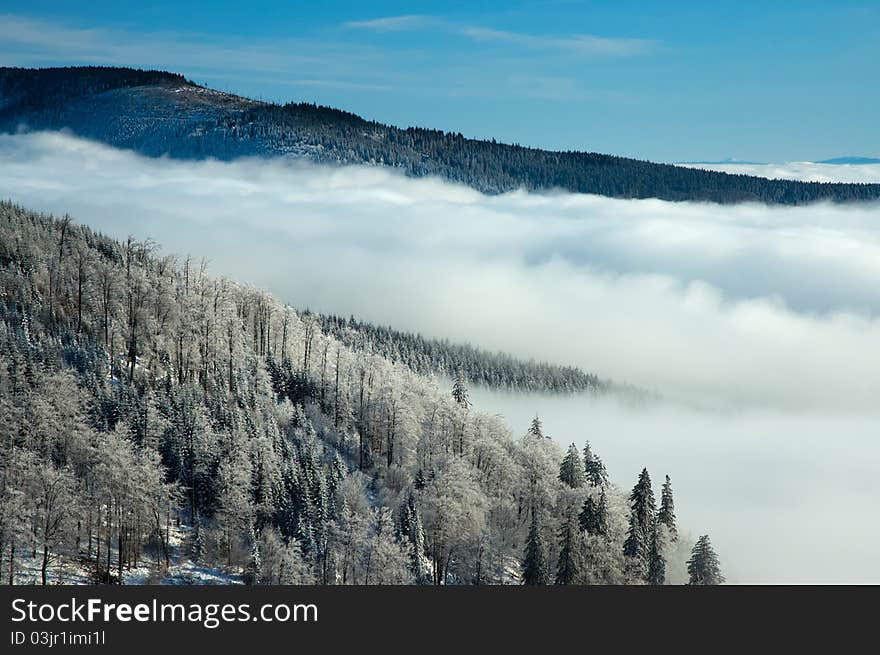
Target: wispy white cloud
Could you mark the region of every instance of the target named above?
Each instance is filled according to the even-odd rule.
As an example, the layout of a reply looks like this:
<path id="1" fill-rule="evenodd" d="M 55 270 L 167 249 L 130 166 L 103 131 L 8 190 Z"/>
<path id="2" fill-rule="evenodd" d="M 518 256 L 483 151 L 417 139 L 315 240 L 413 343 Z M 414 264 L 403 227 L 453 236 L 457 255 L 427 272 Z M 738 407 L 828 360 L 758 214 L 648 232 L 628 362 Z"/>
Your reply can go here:
<path id="1" fill-rule="evenodd" d="M 279 90 L 288 87 L 311 89 L 309 95 L 340 96 L 323 90 L 393 93 L 400 91 L 447 98 L 456 96 L 526 98 L 561 100 L 581 99 L 592 94 L 577 80 L 531 52 L 484 52 L 481 67 L 472 67 L 472 56 L 458 51 L 447 57 L 435 57 L 429 40 L 403 51 L 386 43 L 360 43 L 343 29 L 315 38 L 304 36 L 281 39 L 219 37 L 196 33 L 130 31 L 124 27 L 93 28 L 11 14 L 0 14 L 0 63 L 12 66 L 82 65 L 112 65 L 173 70 L 201 82 L 218 81 L 223 88 L 234 87 L 249 94 L 264 97 L 264 90 L 276 94 L 272 99 L 289 99 Z M 351 30 L 394 31 L 434 30 L 479 44 L 491 42 L 487 34 L 510 34 L 456 24 L 443 17 L 413 14 L 346 23 Z M 597 41 L 566 46 L 563 38 L 562 50 L 582 56 L 589 52 L 621 55 L 634 47 Z M 552 40 L 525 36 L 508 42 L 516 50 L 539 48 L 560 51 Z"/>
<path id="2" fill-rule="evenodd" d="M 559 36 L 530 34 L 462 24 L 438 16 L 420 15 L 401 15 L 362 21 L 347 22 L 342 25 L 347 28 L 363 29 L 377 32 L 439 30 L 463 37 L 478 43 L 502 43 L 518 48 L 536 51 L 556 51 L 581 56 L 629 57 L 648 53 L 657 47 L 657 42 L 649 39 L 627 38 L 617 38 L 580 34 Z"/>
<path id="3" fill-rule="evenodd" d="M 463 35 L 476 41 L 505 43 L 533 50 L 553 50 L 578 55 L 624 57 L 644 54 L 654 49 L 658 45 L 654 40 L 627 38 L 611 38 L 592 35 L 544 36 L 521 33 L 477 27 L 468 27 L 461 30 Z"/>
<path id="4" fill-rule="evenodd" d="M 93 29 L 8 14 L 0 16 L 0 55 L 4 64 L 24 66 L 59 64 L 128 65 L 137 67 L 160 68 L 210 77 L 218 72 L 226 79 L 257 74 L 271 74 L 277 79 L 299 79 L 300 83 L 344 87 L 375 82 L 376 72 L 382 70 L 385 60 L 383 51 L 373 47 L 306 39 L 256 40 L 233 38 L 219 39 L 196 33 L 154 32 L 131 32 L 124 29 Z"/>
<path id="5" fill-rule="evenodd" d="M 424 15 L 402 15 L 398 16 L 391 16 L 362 21 L 350 21 L 343 23 L 343 26 L 350 29 L 361 29 L 379 32 L 408 31 L 423 29 L 435 25 L 441 24 L 441 19 L 434 16 Z"/>

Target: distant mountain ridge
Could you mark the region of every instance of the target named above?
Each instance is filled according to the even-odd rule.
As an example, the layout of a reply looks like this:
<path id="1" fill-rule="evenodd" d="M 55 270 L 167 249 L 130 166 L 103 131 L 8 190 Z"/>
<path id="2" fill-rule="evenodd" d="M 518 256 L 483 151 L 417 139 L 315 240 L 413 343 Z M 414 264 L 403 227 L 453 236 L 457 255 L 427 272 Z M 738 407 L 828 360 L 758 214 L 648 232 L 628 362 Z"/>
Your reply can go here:
<path id="1" fill-rule="evenodd" d="M 185 159 L 215 158 L 226 160 L 244 156 L 293 156 L 320 163 L 385 165 L 414 177 L 437 176 L 492 194 L 521 189 L 536 191 L 561 190 L 629 199 L 654 198 L 672 201 L 751 202 L 794 205 L 824 200 L 847 202 L 880 199 L 880 184 L 819 183 L 769 179 L 710 171 L 587 152 L 545 150 L 465 138 L 461 134 L 413 127 L 403 129 L 367 120 L 346 111 L 306 103 L 270 104 L 198 86 L 179 74 L 123 68 L 73 67 L 40 69 L 0 68 L 0 131 L 70 129 L 74 134 L 151 156 L 165 155 Z"/>
<path id="2" fill-rule="evenodd" d="M 855 156 L 846 156 L 823 160 L 815 163 L 843 165 L 855 165 L 876 164 L 880 164 L 880 158 L 876 158 Z"/>

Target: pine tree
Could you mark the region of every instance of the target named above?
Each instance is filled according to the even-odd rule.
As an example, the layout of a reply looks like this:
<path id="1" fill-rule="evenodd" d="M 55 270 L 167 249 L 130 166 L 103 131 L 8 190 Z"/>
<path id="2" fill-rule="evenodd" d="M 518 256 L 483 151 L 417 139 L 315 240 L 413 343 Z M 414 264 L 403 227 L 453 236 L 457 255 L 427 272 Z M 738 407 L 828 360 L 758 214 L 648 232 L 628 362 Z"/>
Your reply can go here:
<path id="1" fill-rule="evenodd" d="M 630 512 L 629 525 L 626 539 L 624 543 L 624 555 L 634 560 L 637 574 L 640 578 L 647 579 L 650 557 L 650 550 L 656 519 L 655 500 L 649 475 L 647 469 L 643 469 L 629 497 L 630 505 Z"/>
<path id="2" fill-rule="evenodd" d="M 570 514 L 560 530 L 560 547 L 555 584 L 560 585 L 574 585 L 580 583 L 584 567 L 579 533 L 573 514 Z"/>
<path id="3" fill-rule="evenodd" d="M 456 376 L 453 387 L 452 394 L 453 398 L 457 404 L 466 409 L 470 406 L 467 387 L 463 375 L 460 370 L 456 374 Z"/>
<path id="4" fill-rule="evenodd" d="M 606 469 L 600 457 L 591 450 L 589 441 L 587 441 L 583 451 L 584 459 L 584 469 L 586 480 L 590 485 L 597 487 L 605 487 L 608 483 L 608 478 Z"/>
<path id="5" fill-rule="evenodd" d="M 582 510 L 579 516 L 579 525 L 581 530 L 592 536 L 603 535 L 607 535 L 607 500 L 605 490 L 601 490 L 598 501 L 593 498 L 593 496 L 588 496 L 584 502 Z"/>
<path id="6" fill-rule="evenodd" d="M 528 434 L 535 437 L 543 438 L 544 436 L 542 428 L 542 423 L 537 414 L 532 421 L 530 426 L 528 430 Z"/>
<path id="7" fill-rule="evenodd" d="M 647 582 L 652 585 L 661 585 L 665 584 L 666 570 L 666 562 L 662 552 L 662 545 L 660 532 L 656 527 L 653 531 L 649 553 L 649 564 L 648 569 Z"/>
<path id="8" fill-rule="evenodd" d="M 725 580 L 721 572 L 720 563 L 707 535 L 702 535 L 692 549 L 691 556 L 687 563 L 690 585 L 721 585 Z"/>
<path id="9" fill-rule="evenodd" d="M 597 515 L 598 505 L 591 495 L 586 497 L 581 511 L 579 515 L 579 525 L 580 529 L 588 534 L 593 535 L 597 533 Z"/>
<path id="10" fill-rule="evenodd" d="M 570 488 L 579 488 L 584 485 L 585 479 L 583 467 L 578 450 L 575 444 L 571 444 L 560 466 L 559 475 L 559 479 Z"/>
<path id="11" fill-rule="evenodd" d="M 533 514 L 523 560 L 523 585 L 545 585 L 549 583 L 549 572 L 546 553 L 540 523 L 535 512 Z"/>
<path id="12" fill-rule="evenodd" d="M 674 509 L 673 493 L 672 491 L 670 477 L 666 475 L 661 494 L 661 503 L 658 515 L 658 523 L 664 525 L 673 541 L 677 541 L 677 534 L 676 519 Z"/>

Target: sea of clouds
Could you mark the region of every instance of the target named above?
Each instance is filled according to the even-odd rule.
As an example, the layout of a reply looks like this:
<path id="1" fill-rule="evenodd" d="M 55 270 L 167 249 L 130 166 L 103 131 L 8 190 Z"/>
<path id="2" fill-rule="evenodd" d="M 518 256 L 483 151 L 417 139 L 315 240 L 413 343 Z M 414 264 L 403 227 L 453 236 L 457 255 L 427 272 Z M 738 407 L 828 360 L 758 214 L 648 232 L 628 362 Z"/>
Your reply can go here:
<path id="1" fill-rule="evenodd" d="M 434 179 L 413 180 L 378 167 L 325 168 L 284 161 L 191 162 L 146 158 L 55 132 L 26 135 L 0 135 L 0 193 L 32 208 L 71 213 L 76 219 L 116 236 L 152 237 L 171 252 L 208 257 L 214 271 L 265 286 L 293 305 L 358 316 L 431 335 L 455 338 L 525 356 L 578 365 L 604 376 L 658 390 L 668 396 L 726 406 L 754 405 L 809 409 L 873 408 L 880 393 L 880 205 L 781 207 L 615 200 L 591 195 L 512 193 L 493 197 Z"/>
<path id="2" fill-rule="evenodd" d="M 725 163 L 716 164 L 698 163 L 686 163 L 685 166 L 735 174 L 750 175 L 772 179 L 786 179 L 817 182 L 880 183 L 880 163 L 846 164 L 831 164 L 811 162 L 794 162 L 777 164 L 769 163 Z"/>
<path id="3" fill-rule="evenodd" d="M 117 237 L 152 237 L 170 252 L 208 258 L 211 271 L 265 287 L 293 306 L 343 314 L 530 357 L 577 365 L 608 378 L 659 391 L 668 402 L 637 410 L 613 402 L 476 392 L 481 408 L 506 414 L 516 434 L 525 430 L 528 416 L 541 411 L 552 435 L 563 443 L 590 438 L 608 460 L 615 481 L 629 486 L 643 464 L 678 481 L 680 515 L 695 532 L 710 532 L 736 581 L 880 580 L 880 526 L 860 519 L 880 504 L 880 411 L 880 205 L 819 205 L 795 208 L 615 200 L 591 195 L 513 193 L 492 197 L 436 179 L 409 179 L 383 167 L 318 167 L 285 160 L 189 161 L 150 159 L 58 133 L 0 135 L 0 195 L 34 209 L 71 214 L 76 220 Z"/>

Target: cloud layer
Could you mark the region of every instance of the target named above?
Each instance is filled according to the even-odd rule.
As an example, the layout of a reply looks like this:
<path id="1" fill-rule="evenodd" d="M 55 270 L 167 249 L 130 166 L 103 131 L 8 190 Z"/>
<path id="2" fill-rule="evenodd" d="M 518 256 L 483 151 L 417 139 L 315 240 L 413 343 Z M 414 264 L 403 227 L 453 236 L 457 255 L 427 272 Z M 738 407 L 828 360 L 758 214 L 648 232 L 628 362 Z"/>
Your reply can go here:
<path id="1" fill-rule="evenodd" d="M 593 196 L 508 194 L 491 198 L 438 180 L 410 180 L 382 168 L 320 168 L 280 161 L 198 162 L 151 160 L 58 134 L 0 136 L 0 192 L 29 206 L 65 212 L 119 237 L 132 233 L 155 238 L 169 250 L 209 257 L 214 269 L 268 287 L 293 304 L 347 314 L 534 357 L 575 364 L 608 377 L 657 389 L 668 395 L 712 404 L 873 409 L 880 394 L 880 295 L 879 206 L 780 208 L 615 200 Z"/>
<path id="2" fill-rule="evenodd" d="M 821 182 L 880 183 L 880 164 L 826 164 L 810 162 L 792 162 L 780 164 L 737 164 L 733 163 L 713 164 L 682 164 L 691 167 L 730 173 L 750 175 L 774 179 L 786 179 Z"/>
<path id="3" fill-rule="evenodd" d="M 478 408 L 506 414 L 515 433 L 521 433 L 537 410 L 550 434 L 565 444 L 590 438 L 620 486 L 629 486 L 642 466 L 648 465 L 658 484 L 663 473 L 672 474 L 683 526 L 712 534 L 731 582 L 880 581 L 879 526 L 862 520 L 880 503 L 880 445 L 875 438 L 880 390 L 880 209 L 877 205 L 782 208 L 613 200 L 594 196 L 509 194 L 492 198 L 436 179 L 410 180 L 383 168 L 322 168 L 286 161 L 188 162 L 145 158 L 60 134 L 0 135 L 0 195 L 36 209 L 70 213 L 78 220 L 117 237 L 153 237 L 170 252 L 208 257 L 212 271 L 269 288 L 287 302 L 504 350 L 523 356 L 575 364 L 609 377 L 660 390 L 671 402 L 639 410 L 579 397 L 511 396 L 472 390 Z"/>

